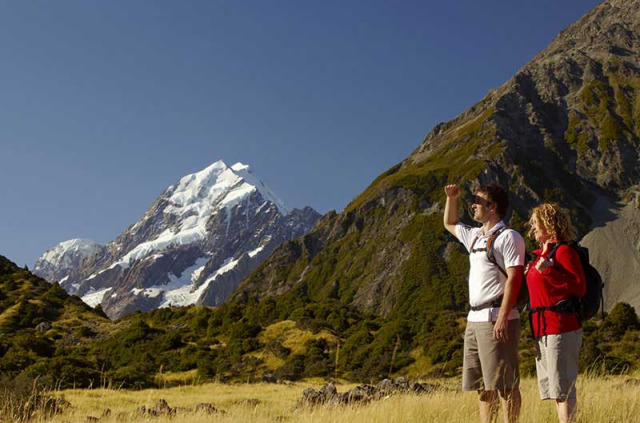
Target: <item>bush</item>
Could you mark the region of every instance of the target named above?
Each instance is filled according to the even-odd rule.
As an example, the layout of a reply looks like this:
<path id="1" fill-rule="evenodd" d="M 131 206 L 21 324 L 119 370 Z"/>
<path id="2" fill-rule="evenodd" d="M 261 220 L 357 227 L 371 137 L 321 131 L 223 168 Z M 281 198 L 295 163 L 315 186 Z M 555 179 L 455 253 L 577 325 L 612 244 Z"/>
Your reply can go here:
<path id="1" fill-rule="evenodd" d="M 617 303 L 605 319 L 605 326 L 611 327 L 617 336 L 620 337 L 628 330 L 637 330 L 640 326 L 637 315 L 633 307 L 626 303 Z"/>
<path id="2" fill-rule="evenodd" d="M 265 346 L 265 350 L 270 352 L 278 358 L 284 359 L 290 355 L 291 349 L 283 345 L 281 339 L 275 339 L 267 342 Z"/>
<path id="3" fill-rule="evenodd" d="M 94 368 L 92 363 L 83 358 L 78 358 L 62 356 L 51 358 L 41 358 L 35 363 L 24 370 L 23 374 L 29 377 L 37 379 L 47 385 L 58 389 L 75 388 L 86 388 L 98 385 L 100 380 L 100 372 Z"/>
<path id="4" fill-rule="evenodd" d="M 304 376 L 309 377 L 326 376 L 332 373 L 335 368 L 334 360 L 331 359 L 330 354 L 330 350 L 331 348 L 324 337 L 316 340 L 312 339 L 305 343 L 306 351 L 304 363 Z"/>
<path id="5" fill-rule="evenodd" d="M 275 375 L 277 379 L 288 380 L 293 381 L 299 379 L 302 375 L 304 371 L 305 367 L 305 356 L 301 354 L 295 354 L 290 357 L 287 360 L 284 365 L 283 365 L 275 371 Z"/>
<path id="6" fill-rule="evenodd" d="M 155 369 L 143 365 L 135 364 L 134 365 L 122 367 L 108 374 L 111 383 L 120 388 L 130 388 L 139 389 L 150 388 L 154 386 Z"/>

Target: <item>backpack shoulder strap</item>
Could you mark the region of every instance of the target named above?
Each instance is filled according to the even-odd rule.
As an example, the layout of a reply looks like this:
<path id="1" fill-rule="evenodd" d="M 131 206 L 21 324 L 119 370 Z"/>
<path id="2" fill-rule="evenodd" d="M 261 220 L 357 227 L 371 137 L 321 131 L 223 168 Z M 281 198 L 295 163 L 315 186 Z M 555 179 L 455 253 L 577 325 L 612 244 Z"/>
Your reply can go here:
<path id="1" fill-rule="evenodd" d="M 549 259 L 553 259 L 555 256 L 556 252 L 561 245 L 569 245 L 569 244 L 563 241 L 560 241 L 552 248 L 547 257 Z"/>
<path id="2" fill-rule="evenodd" d="M 493 233 L 487 242 L 487 257 L 490 262 L 495 265 L 504 276 L 508 277 L 506 270 L 501 267 L 497 262 L 494 255 L 494 243 L 497 237 L 507 229 L 506 225 Z"/>
<path id="3" fill-rule="evenodd" d="M 470 248 L 470 252 L 474 252 L 474 247 L 479 237 L 477 235 L 473 240 L 471 245 Z"/>

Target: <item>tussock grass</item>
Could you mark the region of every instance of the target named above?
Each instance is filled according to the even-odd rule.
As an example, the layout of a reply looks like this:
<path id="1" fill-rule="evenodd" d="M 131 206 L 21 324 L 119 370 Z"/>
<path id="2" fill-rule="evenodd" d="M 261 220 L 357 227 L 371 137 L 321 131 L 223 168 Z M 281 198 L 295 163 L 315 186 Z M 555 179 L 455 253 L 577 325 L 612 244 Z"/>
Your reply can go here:
<path id="1" fill-rule="evenodd" d="M 111 416 L 100 419 L 100 422 L 145 422 L 152 421 L 160 423 L 180 421 L 198 423 L 251 423 L 294 422 L 321 423 L 341 422 L 358 423 L 396 423 L 427 422 L 450 423 L 479 421 L 475 393 L 459 393 L 457 380 L 438 381 L 446 389 L 425 395 L 408 394 L 392 396 L 366 405 L 331 407 L 294 407 L 306 387 L 318 388 L 320 384 L 298 383 L 284 385 L 252 384 L 225 385 L 221 384 L 208 384 L 157 390 L 130 391 L 97 389 L 93 390 L 70 390 L 62 392 L 73 407 L 62 414 L 46 421 L 57 423 L 78 423 L 87 421 L 87 416 L 99 417 L 105 408 L 111 408 Z M 640 423 L 640 385 L 624 383 L 630 376 L 593 378 L 581 377 L 578 381 L 579 405 L 578 423 Z M 550 423 L 556 421 L 555 408 L 551 401 L 540 402 L 536 381 L 530 378 L 524 380 L 522 385 L 523 407 L 520 423 Z M 224 413 L 209 415 L 181 412 L 176 418 L 160 417 L 151 419 L 136 415 L 136 407 L 143 405 L 150 407 L 160 398 L 165 399 L 171 407 L 193 408 L 198 403 L 209 402 Z M 343 392 L 356 385 L 338 385 L 339 392 Z"/>
<path id="2" fill-rule="evenodd" d="M 62 412 L 66 405 L 63 395 L 56 396 L 39 384 L 37 379 L 21 376 L 13 380 L 7 379 L 0 379 L 0 421 L 17 423 L 22 422 L 27 422 L 37 416 L 44 417 L 49 417 L 57 413 Z"/>

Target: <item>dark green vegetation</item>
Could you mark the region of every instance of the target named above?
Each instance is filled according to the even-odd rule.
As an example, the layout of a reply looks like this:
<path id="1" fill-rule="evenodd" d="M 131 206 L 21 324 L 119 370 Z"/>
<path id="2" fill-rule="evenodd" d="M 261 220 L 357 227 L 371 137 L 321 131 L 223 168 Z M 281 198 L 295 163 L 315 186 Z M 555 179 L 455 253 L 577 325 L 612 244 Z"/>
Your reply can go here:
<path id="1" fill-rule="evenodd" d="M 109 319 L 100 312 L 89 307 L 78 298 L 70 296 L 57 284 L 50 284 L 44 280 L 33 275 L 27 269 L 21 269 L 0 255 L 0 374 L 4 377 L 14 377 L 22 373 L 35 376 L 44 375 L 50 376 L 51 382 L 61 380 L 66 384 L 74 384 L 87 385 L 98 376 L 97 366 L 85 357 L 69 357 L 64 354 L 64 348 L 78 346 L 110 324 Z"/>
<path id="2" fill-rule="evenodd" d="M 196 369 L 202 379 L 232 380 L 258 376 L 264 372 L 272 372 L 277 378 L 296 379 L 303 377 L 335 375 L 337 364 L 340 375 L 358 379 L 377 378 L 402 368 L 414 360 L 409 355 L 409 348 L 433 342 L 451 341 L 458 336 L 459 325 L 454 313 L 432 316 L 412 327 L 406 325 L 384 325 L 384 320 L 375 316 L 365 316 L 331 298 L 322 303 L 311 302 L 304 291 L 293 291 L 277 298 L 268 298 L 258 303 L 226 304 L 218 308 L 196 307 L 161 309 L 147 313 L 134 313 L 117 322 L 111 322 L 100 313 L 83 304 L 77 297 L 68 296 L 57 284 L 51 285 L 0 256 L 0 318 L 2 333 L 0 348 L 0 371 L 4 378 L 32 377 L 49 386 L 63 387 L 101 386 L 146 387 L 155 385 L 158 372 L 180 372 Z M 283 344 L 287 338 L 259 340 L 259 335 L 270 325 L 288 319 L 293 320 L 299 332 L 330 334 L 330 337 L 309 338 L 295 353 Z M 260 355 L 277 357 L 280 361 L 276 368 L 265 367 Z M 450 359 L 446 352 L 433 350 L 439 363 Z M 421 331 L 420 343 L 411 335 L 417 330 Z"/>
<path id="3" fill-rule="evenodd" d="M 392 374 L 443 376 L 457 375 L 460 367 L 464 313 L 446 309 L 453 299 L 442 299 L 440 311 L 421 310 L 411 318 L 387 318 L 363 314 L 330 298 L 322 302 L 312 302 L 305 290 L 293 291 L 257 302 L 226 304 L 216 309 L 205 307 L 167 308 L 145 313 L 135 313 L 113 323 L 75 298 L 66 294 L 55 284 L 51 285 L 0 256 L 0 319 L 2 331 L 0 367 L 4 384 L 24 385 L 36 377 L 40 386 L 59 387 L 113 386 L 135 388 L 163 385 L 160 373 L 196 370 L 201 380 L 255 380 L 265 373 L 272 373 L 276 378 L 292 380 L 308 377 L 346 377 L 353 380 L 376 380 Z M 584 370 L 599 373 L 617 373 L 638 367 L 640 326 L 634 308 L 619 303 L 604 320 L 587 322 L 582 365 Z M 310 335 L 292 348 L 291 332 L 273 336 L 264 336 L 285 320 L 291 320 L 295 332 Z M 426 290 L 414 299 L 404 292 L 402 313 L 416 312 L 420 301 L 436 301 Z M 532 343 L 526 329 L 523 334 L 523 371 L 534 372 Z M 424 361 L 419 367 L 413 362 L 417 359 Z"/>

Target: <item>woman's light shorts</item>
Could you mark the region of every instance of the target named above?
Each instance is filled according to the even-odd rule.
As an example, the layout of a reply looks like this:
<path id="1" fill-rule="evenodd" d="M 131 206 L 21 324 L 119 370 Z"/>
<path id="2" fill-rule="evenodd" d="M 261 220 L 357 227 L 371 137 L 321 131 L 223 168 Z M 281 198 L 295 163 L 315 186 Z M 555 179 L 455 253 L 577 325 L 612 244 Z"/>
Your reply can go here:
<path id="1" fill-rule="evenodd" d="M 557 399 L 562 401 L 576 398 L 576 383 L 578 371 L 578 360 L 580 348 L 582 344 L 582 329 L 560 334 L 546 335 L 537 339 L 536 346 L 536 364 L 537 376 L 541 399 Z"/>

